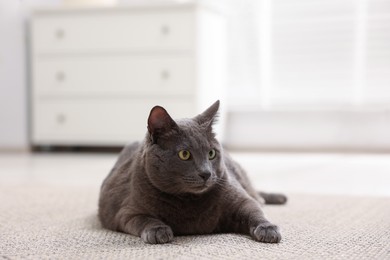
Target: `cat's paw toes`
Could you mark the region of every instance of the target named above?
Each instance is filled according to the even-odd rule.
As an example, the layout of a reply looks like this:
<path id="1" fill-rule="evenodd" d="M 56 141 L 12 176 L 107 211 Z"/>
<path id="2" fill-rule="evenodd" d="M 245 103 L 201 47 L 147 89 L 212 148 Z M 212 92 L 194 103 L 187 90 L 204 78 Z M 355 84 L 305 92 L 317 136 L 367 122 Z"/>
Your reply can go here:
<path id="1" fill-rule="evenodd" d="M 274 194 L 274 203 L 272 204 L 277 204 L 281 205 L 282 204 L 286 204 L 288 199 L 286 198 L 288 197 L 283 194 Z"/>
<path id="2" fill-rule="evenodd" d="M 265 243 L 279 243 L 281 240 L 281 235 L 277 226 L 267 222 L 268 223 L 264 223 L 260 224 L 256 227 L 255 227 L 251 233 L 252 237 L 257 241 Z"/>
<path id="3" fill-rule="evenodd" d="M 154 227 L 147 229 L 144 230 L 141 235 L 142 240 L 147 243 L 154 244 L 159 244 L 168 243 L 172 241 L 174 236 L 173 235 L 172 229 L 168 226 L 161 226 L 159 227 Z"/>

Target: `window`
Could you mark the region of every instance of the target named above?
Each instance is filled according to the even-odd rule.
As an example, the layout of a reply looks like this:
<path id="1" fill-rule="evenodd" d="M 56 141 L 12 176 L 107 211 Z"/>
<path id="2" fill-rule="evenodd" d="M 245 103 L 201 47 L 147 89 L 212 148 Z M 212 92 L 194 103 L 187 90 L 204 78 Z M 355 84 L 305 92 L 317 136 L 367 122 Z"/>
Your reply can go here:
<path id="1" fill-rule="evenodd" d="M 246 41 L 259 44 L 250 53 L 250 43 L 245 51 L 258 58 L 257 64 L 250 59 L 251 68 L 256 67 L 258 73 L 251 73 L 242 86 L 231 85 L 231 102 L 237 108 L 250 107 L 250 113 L 245 115 L 238 110 L 232 113 L 231 120 L 234 126 L 230 131 L 232 142 L 238 146 L 277 148 L 290 148 L 363 149 L 389 149 L 390 140 L 385 133 L 390 130 L 390 0 L 263 0 L 258 2 L 250 15 L 246 15 L 246 22 L 257 22 L 256 29 L 245 27 L 247 35 Z M 244 126 L 252 128 L 250 132 L 257 132 L 257 139 L 249 138 L 242 134 L 238 137 L 234 132 L 247 131 Z M 232 59 L 236 68 L 241 61 Z M 239 85 L 237 77 L 232 83 Z M 257 30 L 256 37 L 252 35 Z"/>

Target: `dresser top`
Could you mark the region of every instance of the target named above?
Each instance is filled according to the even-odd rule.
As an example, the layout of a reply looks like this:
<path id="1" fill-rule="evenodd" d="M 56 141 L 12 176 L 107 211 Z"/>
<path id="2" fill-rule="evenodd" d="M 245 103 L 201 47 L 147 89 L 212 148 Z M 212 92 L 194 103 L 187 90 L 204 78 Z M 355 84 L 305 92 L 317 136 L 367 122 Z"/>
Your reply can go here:
<path id="1" fill-rule="evenodd" d="M 209 5 L 204 2 L 188 1 L 180 1 L 176 2 L 168 1 L 163 1 L 161 2 L 138 3 L 128 4 L 120 4 L 109 6 L 78 6 L 68 5 L 54 6 L 50 6 L 35 8 L 31 11 L 34 15 L 41 14 L 48 15 L 55 14 L 53 15 L 64 13 L 88 13 L 105 12 L 103 13 L 112 12 L 127 12 L 131 11 L 138 12 L 154 10 L 173 10 L 171 9 L 183 10 L 187 9 L 188 10 L 199 8 L 219 13 L 222 13 L 215 6 Z"/>

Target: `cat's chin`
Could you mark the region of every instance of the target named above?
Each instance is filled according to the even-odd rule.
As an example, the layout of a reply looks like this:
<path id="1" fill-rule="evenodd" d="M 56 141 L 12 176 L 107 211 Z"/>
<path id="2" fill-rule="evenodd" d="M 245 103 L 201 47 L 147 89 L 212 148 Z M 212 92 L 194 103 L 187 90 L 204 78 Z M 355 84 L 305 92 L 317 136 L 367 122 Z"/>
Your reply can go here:
<path id="1" fill-rule="evenodd" d="M 202 190 L 192 190 L 178 194 L 176 195 L 180 196 L 192 198 L 192 199 L 201 197 L 202 195 L 207 193 L 210 189 L 204 189 Z"/>
<path id="2" fill-rule="evenodd" d="M 190 194 L 199 195 L 205 193 L 211 189 L 212 185 L 211 183 L 203 183 L 201 184 L 192 186 L 187 189 L 186 193 Z"/>
<path id="3" fill-rule="evenodd" d="M 186 193 L 197 195 L 198 195 L 202 194 L 208 191 L 209 189 L 207 186 L 206 188 L 195 190 L 191 190 Z"/>

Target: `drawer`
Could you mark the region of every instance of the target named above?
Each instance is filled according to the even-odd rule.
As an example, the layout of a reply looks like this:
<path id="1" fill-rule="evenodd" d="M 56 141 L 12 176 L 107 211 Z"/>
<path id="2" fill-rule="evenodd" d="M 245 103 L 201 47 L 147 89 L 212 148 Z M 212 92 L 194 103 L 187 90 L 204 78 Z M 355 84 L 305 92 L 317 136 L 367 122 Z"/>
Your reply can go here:
<path id="1" fill-rule="evenodd" d="M 39 95 L 52 94 L 83 94 L 87 95 L 94 94 L 105 94 L 113 95 L 117 94 L 144 95 L 157 95 L 161 96 L 174 95 L 192 95 L 194 92 L 195 76 L 194 59 L 188 55 L 164 56 L 141 56 L 134 55 L 130 56 L 115 56 L 81 57 L 41 58 L 35 61 L 33 80 L 35 90 Z"/>
<path id="2" fill-rule="evenodd" d="M 122 145 L 130 141 L 142 140 L 147 132 L 147 118 L 152 107 L 156 105 L 161 105 L 165 107 L 173 118 L 179 118 L 191 116 L 195 115 L 195 105 L 193 99 L 129 99 L 107 100 L 102 101 L 98 100 L 76 100 L 42 101 L 35 105 L 33 120 L 33 143 L 36 145 L 48 144 L 55 145 L 86 145 L 90 144 L 97 145 L 105 144 L 110 145 Z"/>
<path id="3" fill-rule="evenodd" d="M 66 53 L 81 52 L 87 53 L 100 52 L 143 51 L 164 51 L 169 50 L 184 51 L 193 49 L 194 39 L 194 13 L 190 10 L 171 10 L 167 9 L 157 10 L 157 9 L 142 11 L 136 10 L 104 12 L 93 11 L 83 12 L 62 12 L 55 15 L 45 14 L 36 14 L 32 19 L 33 51 L 34 54 Z"/>

